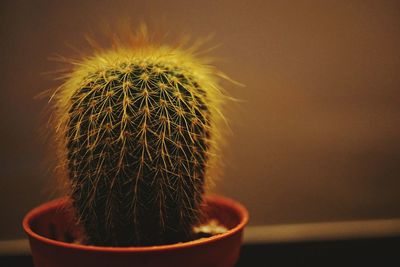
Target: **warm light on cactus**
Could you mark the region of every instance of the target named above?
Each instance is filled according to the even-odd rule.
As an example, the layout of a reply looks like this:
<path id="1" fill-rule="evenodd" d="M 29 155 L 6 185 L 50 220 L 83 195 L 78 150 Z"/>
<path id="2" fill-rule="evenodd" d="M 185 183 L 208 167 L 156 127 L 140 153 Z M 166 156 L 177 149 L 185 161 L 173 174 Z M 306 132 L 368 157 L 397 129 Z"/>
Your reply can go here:
<path id="1" fill-rule="evenodd" d="M 122 246 L 164 244 L 192 239 L 192 229 L 199 220 L 199 212 L 205 187 L 213 176 L 221 131 L 219 127 L 222 119 L 221 104 L 225 97 L 218 83 L 218 79 L 225 76 L 192 54 L 191 49 L 174 48 L 142 42 L 138 45 L 119 45 L 112 50 L 98 51 L 92 56 L 74 63 L 74 69 L 67 75 L 65 83 L 54 93 L 57 122 L 56 129 L 69 181 L 70 194 L 74 202 L 79 223 L 84 227 L 88 244 Z"/>

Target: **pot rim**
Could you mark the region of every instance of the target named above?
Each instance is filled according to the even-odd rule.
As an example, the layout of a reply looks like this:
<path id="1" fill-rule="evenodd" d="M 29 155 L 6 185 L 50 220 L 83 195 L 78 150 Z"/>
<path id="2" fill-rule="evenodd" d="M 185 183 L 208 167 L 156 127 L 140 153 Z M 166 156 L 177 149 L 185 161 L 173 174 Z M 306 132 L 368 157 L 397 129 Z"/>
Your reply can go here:
<path id="1" fill-rule="evenodd" d="M 31 228 L 30 224 L 32 220 L 49 209 L 56 207 L 64 203 L 68 200 L 68 197 L 59 198 L 45 203 L 29 211 L 24 218 L 22 224 L 24 230 L 31 239 L 35 239 L 48 245 L 70 249 L 78 250 L 102 252 L 124 253 L 141 252 L 150 252 L 172 250 L 181 249 L 208 244 L 223 239 L 230 237 L 243 230 L 244 226 L 248 223 L 249 217 L 247 209 L 240 203 L 232 199 L 216 195 L 207 195 L 206 200 L 228 207 L 240 216 L 240 222 L 236 226 L 224 233 L 206 238 L 202 238 L 190 241 L 165 245 L 148 246 L 126 247 L 97 246 L 91 245 L 85 245 L 72 243 L 68 243 L 51 239 L 40 235 L 34 232 Z"/>

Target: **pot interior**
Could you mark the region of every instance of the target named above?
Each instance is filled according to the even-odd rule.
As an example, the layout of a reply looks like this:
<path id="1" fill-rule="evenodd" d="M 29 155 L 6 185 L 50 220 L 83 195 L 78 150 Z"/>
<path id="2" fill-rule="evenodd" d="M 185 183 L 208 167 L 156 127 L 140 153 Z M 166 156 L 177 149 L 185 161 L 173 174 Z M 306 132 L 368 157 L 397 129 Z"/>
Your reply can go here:
<path id="1" fill-rule="evenodd" d="M 32 231 L 39 235 L 53 240 L 70 243 L 82 243 L 83 231 L 81 227 L 76 223 L 74 211 L 72 207 L 72 202 L 66 197 L 48 203 L 37 208 L 30 218 L 28 223 Z M 207 196 L 202 209 L 203 218 L 201 218 L 201 223 L 205 224 L 210 221 L 214 220 L 229 230 L 234 228 L 247 219 L 247 213 L 242 206 L 228 199 L 216 196 Z"/>

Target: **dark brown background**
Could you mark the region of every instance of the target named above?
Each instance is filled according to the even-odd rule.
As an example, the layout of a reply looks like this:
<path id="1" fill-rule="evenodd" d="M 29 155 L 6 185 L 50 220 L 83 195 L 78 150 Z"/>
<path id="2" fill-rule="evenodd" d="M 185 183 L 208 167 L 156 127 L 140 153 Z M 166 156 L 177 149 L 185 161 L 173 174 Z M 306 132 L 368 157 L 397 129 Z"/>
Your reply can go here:
<path id="1" fill-rule="evenodd" d="M 214 42 L 223 45 L 212 54 L 223 59 L 216 64 L 231 76 L 245 84 L 245 88 L 229 86 L 228 91 L 243 102 L 231 115 L 233 135 L 225 152 L 226 170 L 224 177 L 217 184 L 216 191 L 240 200 L 250 209 L 251 225 L 400 217 L 400 141 L 400 1 L 394 1 L 120 1 L 94 1 L 2 1 L 0 19 L 0 51 L 1 69 L 0 88 L 1 164 L 0 189 L 0 240 L 24 237 L 19 225 L 23 215 L 27 210 L 51 197 L 48 188 L 49 180 L 54 179 L 44 163 L 46 145 L 40 137 L 38 130 L 43 123 L 42 111 L 47 101 L 32 99 L 42 90 L 57 85 L 50 76 L 42 74 L 54 69 L 56 64 L 47 58 L 57 53 L 69 56 L 74 54 L 69 46 L 86 49 L 83 34 L 99 30 L 101 23 L 111 24 L 129 19 L 134 23 L 144 20 L 154 24 L 160 24 L 174 33 L 188 32 L 196 38 L 215 33 Z"/>

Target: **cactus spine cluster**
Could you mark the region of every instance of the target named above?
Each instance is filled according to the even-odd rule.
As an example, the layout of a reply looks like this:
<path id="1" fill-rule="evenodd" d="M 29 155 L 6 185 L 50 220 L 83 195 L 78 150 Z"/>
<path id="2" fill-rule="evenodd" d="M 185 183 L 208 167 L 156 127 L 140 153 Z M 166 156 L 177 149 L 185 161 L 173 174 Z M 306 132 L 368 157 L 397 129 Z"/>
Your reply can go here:
<path id="1" fill-rule="evenodd" d="M 57 133 L 69 180 L 70 195 L 73 201 L 79 223 L 84 227 L 88 244 L 107 246 L 124 246 L 165 244 L 192 239 L 192 229 L 199 219 L 204 190 L 215 164 L 215 155 L 218 148 L 219 125 L 221 117 L 220 105 L 224 97 L 217 83 L 219 75 L 215 69 L 193 56 L 190 51 L 162 46 L 143 45 L 135 48 L 118 47 L 113 50 L 97 52 L 92 56 L 75 63 L 74 69 L 68 74 L 64 83 L 56 92 Z"/>

